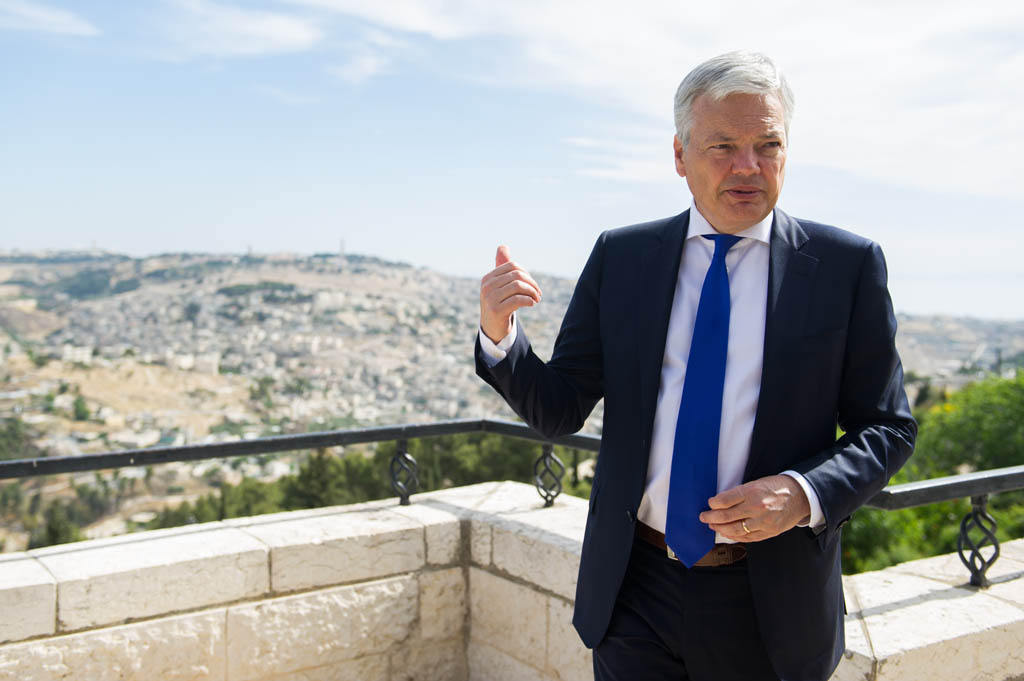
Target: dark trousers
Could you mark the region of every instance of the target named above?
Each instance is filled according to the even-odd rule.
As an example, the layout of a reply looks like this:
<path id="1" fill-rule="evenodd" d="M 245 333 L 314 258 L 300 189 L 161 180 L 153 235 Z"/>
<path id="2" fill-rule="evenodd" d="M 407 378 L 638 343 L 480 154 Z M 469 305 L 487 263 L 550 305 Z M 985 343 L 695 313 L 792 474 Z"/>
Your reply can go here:
<path id="1" fill-rule="evenodd" d="M 635 539 L 629 564 L 605 638 L 593 651 L 595 681 L 779 681 L 769 662 L 755 617 L 745 559 L 727 566 L 687 568 L 679 562 L 668 558 L 665 552 L 639 539 Z"/>

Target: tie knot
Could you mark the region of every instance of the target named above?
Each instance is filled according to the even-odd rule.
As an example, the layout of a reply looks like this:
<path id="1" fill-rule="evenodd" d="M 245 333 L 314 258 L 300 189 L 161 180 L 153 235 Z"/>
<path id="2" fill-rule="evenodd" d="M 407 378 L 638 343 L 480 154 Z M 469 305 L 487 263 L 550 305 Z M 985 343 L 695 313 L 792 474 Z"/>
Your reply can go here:
<path id="1" fill-rule="evenodd" d="M 723 234 L 715 234 L 711 235 L 701 235 L 705 238 L 714 241 L 715 247 L 713 258 L 724 258 L 729 249 L 737 243 L 743 238 L 735 235 Z"/>

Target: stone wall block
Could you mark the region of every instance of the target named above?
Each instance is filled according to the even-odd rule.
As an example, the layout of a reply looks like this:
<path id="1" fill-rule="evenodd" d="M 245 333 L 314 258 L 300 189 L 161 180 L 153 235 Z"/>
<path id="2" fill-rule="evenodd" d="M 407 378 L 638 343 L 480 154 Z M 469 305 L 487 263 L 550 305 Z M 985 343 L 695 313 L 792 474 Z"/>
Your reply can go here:
<path id="1" fill-rule="evenodd" d="M 468 681 L 468 668 L 465 643 L 462 638 L 443 641 L 422 642 L 403 647 L 400 651 L 391 657 L 390 674 L 389 681 Z"/>
<path id="2" fill-rule="evenodd" d="M 446 639 L 462 636 L 466 617 L 465 577 L 462 568 L 449 568 L 451 569 L 423 573 L 419 575 L 420 591 L 420 636 L 425 639 Z"/>
<path id="3" fill-rule="evenodd" d="M 851 577 L 843 577 L 844 593 L 848 613 L 845 618 L 845 634 L 846 650 L 829 681 L 872 681 L 874 677 L 874 656 L 866 628 L 861 616 L 861 609 L 856 590 L 856 585 Z"/>
<path id="4" fill-rule="evenodd" d="M 306 669 L 335 665 L 350 659 L 389 652 L 410 638 L 417 614 L 418 584 L 414 576 L 405 576 L 319 591 L 230 607 L 228 613 L 228 676 L 231 681 L 250 681 L 293 673 Z"/>
<path id="5" fill-rule="evenodd" d="M 470 531 L 471 559 L 474 564 L 484 567 L 489 567 L 491 564 L 492 548 L 492 524 L 485 519 L 480 517 L 472 517 L 470 521 Z"/>
<path id="6" fill-rule="evenodd" d="M 1014 681 L 1024 678 L 1024 626 L 1019 624 L 996 627 L 953 640 L 940 642 L 924 647 L 906 650 L 879 660 L 876 681 L 905 681 L 909 679 L 947 679 L 961 681 Z"/>
<path id="7" fill-rule="evenodd" d="M 280 593 L 366 580 L 419 570 L 425 563 L 424 530 L 420 523 L 386 509 L 372 509 L 292 519 L 286 516 L 245 526 L 244 530 L 271 548 L 271 584 L 274 591 Z"/>
<path id="8" fill-rule="evenodd" d="M 470 580 L 471 638 L 495 648 L 537 668 L 545 667 L 547 628 L 547 597 L 527 587 L 507 580 L 476 568 L 470 568 Z"/>
<path id="9" fill-rule="evenodd" d="M 225 610 L 216 610 L 115 627 L 0 647 L 0 681 L 181 681 L 225 681 Z"/>
<path id="10" fill-rule="evenodd" d="M 453 565 L 461 559 L 462 532 L 460 518 L 454 513 L 434 505 L 429 500 L 415 501 L 409 506 L 394 506 L 390 511 L 409 518 L 422 524 L 425 532 L 427 551 L 427 563 L 434 566 Z"/>
<path id="11" fill-rule="evenodd" d="M 56 582 L 52 575 L 37 561 L 23 553 L 0 557 L 0 625 L 0 642 L 15 641 L 55 632 L 56 594 Z"/>
<path id="12" fill-rule="evenodd" d="M 499 569 L 569 599 L 574 599 L 580 560 L 581 542 L 525 523 L 504 521 L 493 526 L 493 565 Z"/>
<path id="13" fill-rule="evenodd" d="M 997 598 L 983 590 L 951 586 L 945 583 L 890 569 L 856 575 L 850 578 L 855 587 L 863 620 L 877 663 L 878 681 L 901 678 L 958 679 L 1003 679 L 1024 674 L 1024 662 L 1007 654 L 1012 643 L 1017 651 L 1024 648 L 1024 612 L 1020 607 Z M 1005 668 L 1015 664 L 1020 668 L 1012 674 Z"/>
<path id="14" fill-rule="evenodd" d="M 389 662 L 386 655 L 374 655 L 330 665 L 321 666 L 281 675 L 277 675 L 259 680 L 261 681 L 388 681 L 388 674 Z"/>
<path id="15" fill-rule="evenodd" d="M 467 654 L 469 670 L 469 681 L 551 681 L 538 670 L 499 650 L 479 641 L 471 640 L 468 647 Z"/>
<path id="16" fill-rule="evenodd" d="M 572 624 L 573 604 L 562 599 L 554 597 L 548 597 L 548 608 L 547 675 L 558 681 L 593 681 L 593 668 L 591 651 L 584 645 Z"/>
<path id="17" fill-rule="evenodd" d="M 60 630 L 67 631 L 178 612 L 260 596 L 268 591 L 267 548 L 243 532 L 214 523 L 203 525 L 50 547 L 31 552 L 57 579 L 57 611 Z"/>

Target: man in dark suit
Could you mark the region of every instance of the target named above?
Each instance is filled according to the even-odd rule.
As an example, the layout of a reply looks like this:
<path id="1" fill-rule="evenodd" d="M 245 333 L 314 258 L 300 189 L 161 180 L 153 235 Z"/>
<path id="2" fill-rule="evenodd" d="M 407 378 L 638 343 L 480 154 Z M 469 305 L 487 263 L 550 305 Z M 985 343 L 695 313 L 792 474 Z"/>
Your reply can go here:
<path id="1" fill-rule="evenodd" d="M 675 164 L 694 196 L 691 208 L 677 216 L 602 233 L 578 281 L 549 362 L 538 360 L 513 312 L 541 301 L 540 287 L 503 247 L 481 285 L 481 327 L 476 348 L 477 370 L 529 425 L 550 437 L 576 432 L 600 398 L 605 400 L 604 425 L 581 556 L 574 624 L 594 656 L 595 675 L 599 680 L 653 679 L 822 681 L 832 673 L 844 649 L 839 529 L 905 463 L 917 432 L 905 397 L 884 259 L 877 244 L 835 228 L 791 217 L 774 207 L 783 181 L 793 97 L 784 79 L 767 56 L 746 52 L 722 55 L 700 65 L 683 80 L 676 95 Z"/>

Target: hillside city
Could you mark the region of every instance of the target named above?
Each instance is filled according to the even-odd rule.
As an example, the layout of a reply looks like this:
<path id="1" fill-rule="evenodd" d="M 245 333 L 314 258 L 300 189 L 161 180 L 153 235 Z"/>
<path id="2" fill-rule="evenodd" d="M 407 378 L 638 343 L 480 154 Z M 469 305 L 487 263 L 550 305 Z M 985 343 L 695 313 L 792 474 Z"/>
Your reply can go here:
<path id="1" fill-rule="evenodd" d="M 450 276 L 426 269 L 354 254 L 248 255 L 169 254 L 140 258 L 100 252 L 7 253 L 0 254 L 0 419 L 18 419 L 30 435 L 30 456 L 74 456 L 115 450 L 227 441 L 286 433 L 467 418 L 516 418 L 498 397 L 473 373 L 472 348 L 478 321 L 478 280 Z M 1011 373 L 1024 363 L 1024 323 L 900 315 L 898 341 L 912 401 L 919 390 L 954 390 L 983 372 Z M 131 531 L 165 505 L 195 498 L 214 484 L 250 477 L 268 481 L 295 471 L 296 455 L 165 465 L 159 473 L 128 469 L 117 473 L 117 485 L 133 490 L 117 513 L 85 529 L 89 537 Z M 521 313 L 522 324 L 540 357 L 548 356 L 574 285 L 571 280 L 538 276 L 545 302 Z M 45 492 L 58 496 L 86 484 L 107 484 L 92 472 L 49 481 Z M 7 523 L 0 531 L 4 551 L 25 549 L 27 532 Z M 584 430 L 600 433 L 602 412 L 599 404 Z"/>

